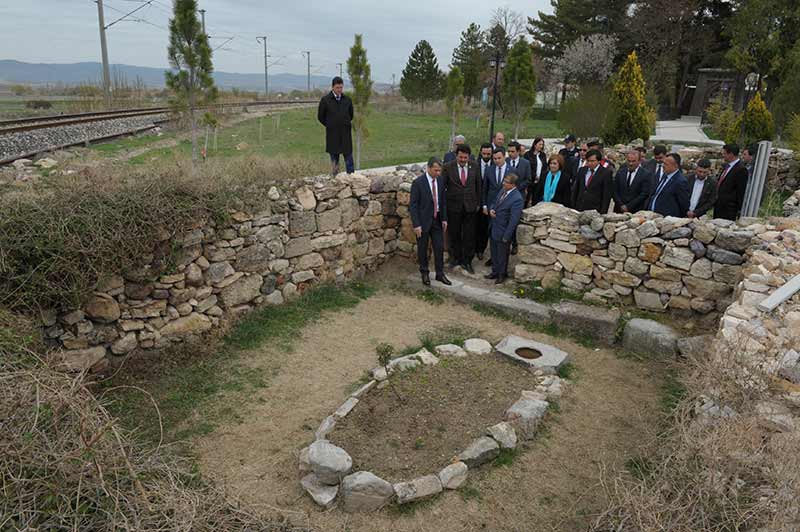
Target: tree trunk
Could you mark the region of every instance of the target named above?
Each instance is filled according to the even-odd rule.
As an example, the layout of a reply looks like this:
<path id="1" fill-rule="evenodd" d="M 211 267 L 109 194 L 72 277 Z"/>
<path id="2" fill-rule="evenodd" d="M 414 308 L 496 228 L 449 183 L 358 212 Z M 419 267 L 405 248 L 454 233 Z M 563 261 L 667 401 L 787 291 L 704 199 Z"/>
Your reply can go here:
<path id="1" fill-rule="evenodd" d="M 193 85 L 193 81 L 195 77 L 194 69 L 190 69 L 189 74 L 189 79 L 188 96 L 190 116 L 191 128 L 192 152 L 192 162 L 197 161 L 197 139 L 195 107 L 196 103 L 195 87 Z"/>
<path id="2" fill-rule="evenodd" d="M 455 109 L 453 109 L 451 117 L 451 130 L 450 141 L 449 146 L 453 146 L 454 139 L 456 134 L 456 113 Z"/>
<path id="3" fill-rule="evenodd" d="M 360 128 L 356 128 L 356 150 L 355 167 L 356 171 L 361 169 L 360 161 L 361 149 L 361 140 L 362 136 Z"/>

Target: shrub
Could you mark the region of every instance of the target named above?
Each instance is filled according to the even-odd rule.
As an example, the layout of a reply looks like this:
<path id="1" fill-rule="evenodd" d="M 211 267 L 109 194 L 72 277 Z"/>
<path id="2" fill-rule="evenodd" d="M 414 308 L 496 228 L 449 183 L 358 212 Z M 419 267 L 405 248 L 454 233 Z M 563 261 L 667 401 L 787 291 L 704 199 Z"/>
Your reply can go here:
<path id="1" fill-rule="evenodd" d="M 707 117 L 716 136 L 728 142 L 735 142 L 737 137 L 737 121 L 739 116 L 733 109 L 733 103 L 732 96 L 727 96 L 719 95 L 712 100 L 709 106 L 706 110 Z"/>
<path id="2" fill-rule="evenodd" d="M 615 77 L 613 83 L 611 99 L 613 109 L 610 120 L 609 128 L 605 135 L 605 140 L 610 143 L 626 143 L 638 138 L 648 141 L 651 131 L 652 110 L 648 106 L 645 99 L 645 81 L 634 50 L 628 56 L 625 62 L 620 68 Z"/>
<path id="3" fill-rule="evenodd" d="M 800 153 L 800 114 L 795 113 L 791 117 L 787 124 L 785 134 L 790 146 L 796 153 Z"/>
<path id="4" fill-rule="evenodd" d="M 48 101 L 44 100 L 31 100 L 26 102 L 25 106 L 29 109 L 48 109 L 52 108 L 52 103 Z"/>
<path id="5" fill-rule="evenodd" d="M 607 130 L 607 126 L 610 115 L 610 95 L 604 86 L 588 85 L 581 88 L 579 95 L 569 97 L 563 102 L 559 111 L 558 118 L 561 128 L 581 138 L 600 137 Z"/>
<path id="6" fill-rule="evenodd" d="M 730 136 L 742 145 L 750 145 L 763 140 L 772 140 L 775 133 L 775 127 L 773 118 L 766 106 L 759 92 L 750 100 L 744 113 L 739 116 L 732 132 Z"/>

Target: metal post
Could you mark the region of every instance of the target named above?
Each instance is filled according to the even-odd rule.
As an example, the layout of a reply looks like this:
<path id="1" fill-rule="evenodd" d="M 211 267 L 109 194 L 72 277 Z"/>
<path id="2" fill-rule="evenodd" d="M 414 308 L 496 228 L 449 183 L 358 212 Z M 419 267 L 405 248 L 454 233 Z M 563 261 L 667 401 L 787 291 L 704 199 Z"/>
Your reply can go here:
<path id="1" fill-rule="evenodd" d="M 494 136 L 495 118 L 496 100 L 498 85 L 498 80 L 500 65 L 500 54 L 498 50 L 495 55 L 495 66 L 494 83 L 493 90 L 492 107 L 490 127 L 490 142 L 492 142 Z"/>
<path id="2" fill-rule="evenodd" d="M 202 30 L 204 35 L 207 35 L 206 29 L 205 16 L 206 10 L 204 9 L 200 9 L 199 12 L 201 14 L 202 26 Z"/>
<path id="3" fill-rule="evenodd" d="M 265 79 L 265 96 L 267 100 L 269 99 L 268 80 L 268 64 L 267 41 L 267 36 L 257 37 L 257 42 L 263 40 L 264 48 L 264 67 L 265 75 L 264 73 Z"/>
<path id="4" fill-rule="evenodd" d="M 339 68 L 339 76 L 343 78 L 343 63 L 337 63 L 337 65 Z"/>
<path id="5" fill-rule="evenodd" d="M 394 72 L 392 75 L 392 84 L 391 89 L 393 97 L 395 93 L 395 87 L 396 75 Z"/>
<path id="6" fill-rule="evenodd" d="M 106 108 L 111 108 L 111 102 L 110 77 L 106 35 L 106 29 L 104 19 L 103 0 L 96 0 L 98 8 L 98 14 L 102 60 L 103 76 L 103 88 Z"/>
<path id="7" fill-rule="evenodd" d="M 758 215 L 765 186 L 768 170 L 769 160 L 773 143 L 769 141 L 761 141 L 758 145 L 758 150 L 755 159 L 753 173 L 748 180 L 744 202 L 742 208 L 741 217 L 753 217 Z"/>
<path id="8" fill-rule="evenodd" d="M 307 92 L 310 97 L 311 92 L 310 73 L 311 64 L 310 66 L 310 51 L 302 51 L 301 53 L 307 56 Z"/>

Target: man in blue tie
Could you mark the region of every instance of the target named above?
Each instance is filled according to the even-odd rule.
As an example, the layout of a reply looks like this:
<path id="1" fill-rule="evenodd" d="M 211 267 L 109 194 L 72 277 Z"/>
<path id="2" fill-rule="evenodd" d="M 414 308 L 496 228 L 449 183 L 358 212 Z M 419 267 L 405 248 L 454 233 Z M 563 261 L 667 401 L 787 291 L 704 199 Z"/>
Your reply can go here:
<path id="1" fill-rule="evenodd" d="M 508 165 L 506 161 L 506 150 L 502 147 L 495 147 L 492 154 L 493 165 L 487 169 L 487 174 L 485 178 L 485 185 L 482 190 L 483 197 L 482 208 L 483 212 L 486 216 L 490 216 L 490 211 L 493 207 L 498 195 L 502 192 L 503 186 L 503 179 L 508 172 Z M 492 257 L 486 261 L 485 266 L 492 266 Z M 492 221 L 490 217 L 489 226 L 491 231 Z"/>
<path id="2" fill-rule="evenodd" d="M 680 170 L 680 156 L 675 153 L 670 153 L 663 158 L 663 177 L 656 182 L 654 191 L 647 203 L 648 210 L 655 212 L 664 216 L 685 217 L 689 207 L 689 195 L 688 182 Z"/>
<path id="3" fill-rule="evenodd" d="M 517 177 L 514 173 L 508 172 L 502 182 L 502 190 L 490 211 L 492 221 L 490 230 L 491 236 L 492 272 L 486 278 L 495 280 L 495 284 L 501 284 L 506 280 L 509 254 L 512 237 L 516 229 L 521 216 L 525 201 L 516 186 Z"/>

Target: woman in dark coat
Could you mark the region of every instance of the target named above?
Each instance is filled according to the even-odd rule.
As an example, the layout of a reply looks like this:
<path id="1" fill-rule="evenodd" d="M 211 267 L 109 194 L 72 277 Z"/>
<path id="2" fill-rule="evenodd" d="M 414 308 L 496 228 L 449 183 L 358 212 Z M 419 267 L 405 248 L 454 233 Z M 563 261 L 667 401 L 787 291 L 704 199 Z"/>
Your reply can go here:
<path id="1" fill-rule="evenodd" d="M 542 201 L 558 203 L 565 206 L 570 207 L 571 195 L 570 179 L 565 170 L 565 161 L 562 155 L 558 154 L 554 154 L 550 156 L 548 163 L 548 170 L 540 181 L 535 193 L 534 204 Z"/>
<path id="2" fill-rule="evenodd" d="M 339 172 L 339 155 L 344 155 L 347 172 L 353 173 L 354 169 L 351 127 L 354 111 L 351 99 L 343 93 L 343 80 L 337 76 L 333 81 L 332 90 L 320 100 L 318 111 L 318 120 L 326 129 L 326 152 L 330 154 L 333 175 Z"/>
<path id="3" fill-rule="evenodd" d="M 525 156 L 531 164 L 531 186 L 529 186 L 526 201 L 526 205 L 531 205 L 535 203 L 535 192 L 541 179 L 546 175 L 548 169 L 547 164 L 547 158 L 544 152 L 544 139 L 541 137 L 536 137 L 530 149 L 526 152 Z"/>

